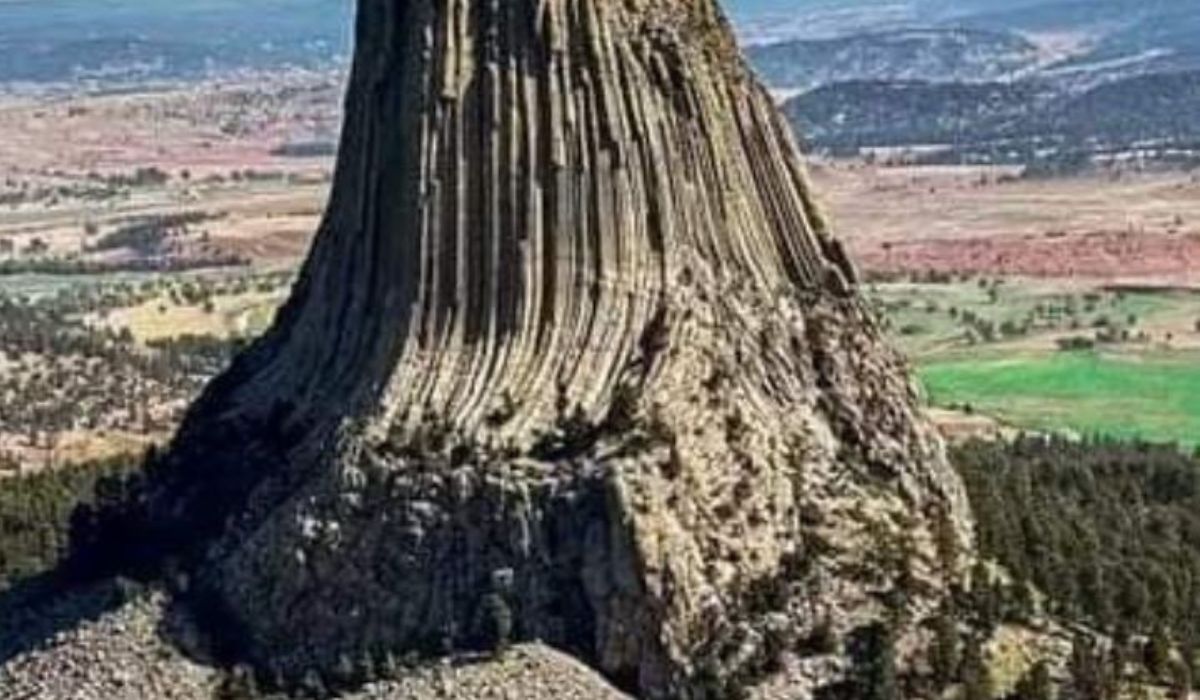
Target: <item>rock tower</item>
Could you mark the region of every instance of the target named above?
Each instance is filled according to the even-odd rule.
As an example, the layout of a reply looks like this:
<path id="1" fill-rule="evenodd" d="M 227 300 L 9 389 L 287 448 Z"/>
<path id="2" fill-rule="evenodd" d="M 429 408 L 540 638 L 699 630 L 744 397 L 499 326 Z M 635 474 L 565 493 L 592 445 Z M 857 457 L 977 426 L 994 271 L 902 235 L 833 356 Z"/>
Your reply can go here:
<path id="1" fill-rule="evenodd" d="M 886 346 L 857 291 L 855 271 L 819 214 L 788 126 L 745 65 L 715 0 L 361 0 L 343 136 L 328 210 L 291 298 L 270 330 L 195 405 L 168 456 L 149 503 L 163 543 L 190 551 L 193 589 L 215 604 L 248 658 L 284 679 L 336 675 L 349 661 L 414 651 L 433 654 L 480 645 L 487 636 L 487 611 L 507 605 L 515 638 L 542 640 L 574 654 L 643 697 L 707 697 L 760 679 L 772 648 L 826 620 L 847 628 L 879 611 L 875 601 L 897 575 L 879 564 L 883 540 L 906 538 L 917 577 L 927 570 L 934 519 L 949 518 L 962 539 L 969 529 L 961 491 L 919 409 L 904 366 Z"/>

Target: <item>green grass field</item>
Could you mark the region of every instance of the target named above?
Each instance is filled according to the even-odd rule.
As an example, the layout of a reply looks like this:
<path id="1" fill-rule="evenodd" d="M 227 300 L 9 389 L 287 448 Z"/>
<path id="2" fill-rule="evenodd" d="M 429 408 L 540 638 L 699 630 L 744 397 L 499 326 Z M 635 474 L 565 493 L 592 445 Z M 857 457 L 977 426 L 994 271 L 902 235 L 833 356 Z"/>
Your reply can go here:
<path id="1" fill-rule="evenodd" d="M 919 373 L 933 403 L 944 406 L 965 405 L 1017 427 L 1041 430 L 1068 430 L 1081 434 L 1098 434 L 1195 445 L 1200 443 L 1200 353 L 1156 353 L 1143 356 L 1086 351 L 1054 354 L 932 361 L 919 367 Z"/>
<path id="2" fill-rule="evenodd" d="M 970 280 L 939 284 L 896 283 L 877 286 L 873 295 L 899 345 L 913 361 L 934 406 L 970 409 L 1018 428 L 1128 437 L 1200 446 L 1200 328 L 1200 296 L 1184 291 L 1117 293 L 1051 281 L 1010 279 L 1002 282 Z M 1094 350 L 1064 351 L 1058 347 L 1063 339 L 1097 340 Z"/>

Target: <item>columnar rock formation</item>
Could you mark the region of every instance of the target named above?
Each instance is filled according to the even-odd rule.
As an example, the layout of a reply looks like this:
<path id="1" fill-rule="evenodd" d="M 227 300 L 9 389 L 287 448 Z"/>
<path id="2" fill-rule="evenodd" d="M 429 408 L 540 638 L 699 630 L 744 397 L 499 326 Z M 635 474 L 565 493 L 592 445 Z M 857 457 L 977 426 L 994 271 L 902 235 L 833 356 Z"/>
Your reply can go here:
<path id="1" fill-rule="evenodd" d="M 897 574 L 877 567 L 884 538 L 908 538 L 922 573 L 933 520 L 948 516 L 966 538 L 966 514 L 958 485 L 919 413 L 903 366 L 885 346 L 857 292 L 854 270 L 818 214 L 788 127 L 744 65 L 715 0 L 361 0 L 343 140 L 329 210 L 295 290 L 272 330 L 205 393 L 178 437 L 150 505 L 167 544 L 192 544 L 195 589 L 220 606 L 249 658 L 285 679 L 336 674 L 348 657 L 482 645 L 497 599 L 514 612 L 514 635 L 556 644 L 646 697 L 684 697 L 751 682 L 775 638 L 798 634 L 831 616 L 845 628 L 878 612 L 873 600 Z"/>

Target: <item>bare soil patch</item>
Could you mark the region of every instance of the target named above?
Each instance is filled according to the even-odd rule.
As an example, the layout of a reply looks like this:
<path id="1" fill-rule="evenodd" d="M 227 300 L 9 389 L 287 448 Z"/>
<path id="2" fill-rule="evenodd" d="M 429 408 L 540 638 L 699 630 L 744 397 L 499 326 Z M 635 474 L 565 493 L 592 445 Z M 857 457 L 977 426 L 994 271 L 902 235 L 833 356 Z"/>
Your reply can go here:
<path id="1" fill-rule="evenodd" d="M 1137 233 L 1126 231 L 1103 231 L 1094 233 L 1033 236 L 997 236 L 986 238 L 948 238 L 894 242 L 862 246 L 857 258 L 866 270 L 897 274 L 932 271 L 956 274 L 994 274 L 1006 276 L 1059 277 L 1079 277 L 1113 279 L 1151 278 L 1177 286 L 1200 282 L 1200 233 L 1179 234 Z"/>
<path id="2" fill-rule="evenodd" d="M 1128 170 L 1089 177 L 1047 180 L 1026 180 L 1013 168 L 961 167 L 882 167 L 847 161 L 822 162 L 812 164 L 814 178 L 839 235 L 848 242 L 857 262 L 868 272 L 908 273 L 929 271 L 1043 277 L 1069 277 L 1190 286 L 1200 282 L 1200 175 L 1192 173 L 1153 173 Z"/>

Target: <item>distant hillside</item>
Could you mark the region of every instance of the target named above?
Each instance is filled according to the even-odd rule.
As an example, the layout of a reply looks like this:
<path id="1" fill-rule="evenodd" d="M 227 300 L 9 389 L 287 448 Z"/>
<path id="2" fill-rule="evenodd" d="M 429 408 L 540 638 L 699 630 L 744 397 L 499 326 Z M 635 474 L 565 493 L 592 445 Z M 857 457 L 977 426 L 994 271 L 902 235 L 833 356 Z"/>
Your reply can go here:
<path id="1" fill-rule="evenodd" d="M 785 112 L 809 144 L 816 148 L 838 151 L 854 150 L 863 147 L 898 146 L 920 144 L 961 144 L 991 140 L 1010 134 L 1056 95 L 1053 91 L 1031 82 L 970 84 L 909 81 L 852 81 L 823 87 L 788 101 L 784 106 Z"/>
<path id="2" fill-rule="evenodd" d="M 806 0 L 789 12 L 778 12 L 744 20 L 743 34 L 754 43 L 746 51 L 766 82 L 780 92 L 797 92 L 841 82 L 866 81 L 989 82 L 1031 78 L 1056 82 L 1063 90 L 1078 94 L 1102 83 L 1152 73 L 1200 70 L 1200 3 L 1189 0 L 1053 0 L 1049 2 L 973 0 L 903 0 L 865 5 L 857 1 L 825 2 Z"/>
<path id="3" fill-rule="evenodd" d="M 1140 76 L 1099 86 L 1081 96 L 1056 105 L 1048 114 L 1039 115 L 1039 123 L 1034 128 L 1040 131 L 1096 140 L 1117 146 L 1145 143 L 1159 143 L 1189 145 L 1200 139 L 1200 70 L 1182 73 L 1168 73 Z"/>
<path id="4" fill-rule="evenodd" d="M 856 153 L 863 148 L 909 148 L 936 162 L 1024 163 L 1049 172 L 1086 167 L 1098 161 L 1133 158 L 1195 163 L 1200 129 L 1200 3 L 1193 0 L 1051 0 L 1047 2 L 983 0 L 902 0 L 893 4 L 872 6 L 877 20 L 888 14 L 921 22 L 925 28 L 879 31 L 877 21 L 824 38 L 802 37 L 746 49 L 763 79 L 781 95 L 793 95 L 784 108 L 811 148 L 837 153 Z M 797 11 L 798 28 L 806 17 L 822 18 L 817 4 Z M 850 3 L 841 17 L 852 18 L 862 7 Z"/>
<path id="5" fill-rule="evenodd" d="M 1142 72 L 1174 70 L 1200 69 L 1200 3 L 1158 3 L 1139 3 L 1140 9 L 1133 9 L 1122 19 L 1111 17 L 1107 26 L 1110 30 L 1105 32 L 1090 52 L 1066 62 L 1066 66 L 1092 66 L 1117 63 L 1140 66 Z"/>
<path id="6" fill-rule="evenodd" d="M 1111 77 L 1127 77 L 1132 74 L 1200 68 L 1200 3 L 1183 0 L 1059 0 L 1051 2 L 973 14 L 962 18 L 963 25 L 983 31 L 1019 33 L 1028 36 L 1072 36 L 1084 38 L 1083 50 L 1048 68 L 1049 74 L 1061 74 L 1065 71 L 1111 73 Z"/>
<path id="7" fill-rule="evenodd" d="M 734 21 L 744 43 L 755 45 L 801 40 L 829 39 L 870 32 L 884 32 L 907 26 L 934 26 L 939 27 L 960 26 L 960 19 L 1041 3 L 1045 0 L 890 0 L 883 2 L 876 0 L 722 0 L 722 5 Z"/>
<path id="8" fill-rule="evenodd" d="M 200 77 L 225 70 L 324 65 L 348 54 L 352 11 L 351 0 L 189 0 L 185 2 L 162 2 L 158 0 L 53 0 L 2 0 L 0 8 L 0 83 L 67 83 L 98 78 L 111 82 Z"/>
<path id="9" fill-rule="evenodd" d="M 859 34 L 842 38 L 805 41 L 801 40 L 751 47 L 746 52 L 764 80 L 775 89 L 806 90 L 833 83 L 870 80 L 932 80 L 952 82 L 987 82 L 1012 77 L 1032 68 L 1038 61 L 1038 49 L 1034 44 L 1016 34 L 974 30 L 934 28 Z"/>
<path id="10" fill-rule="evenodd" d="M 941 0 L 723 0 L 723 7 L 736 21 L 748 53 L 768 83 L 779 90 L 798 91 L 850 80 L 919 80 L 935 82 L 983 82 L 1009 80 L 1043 68 L 1057 79 L 1090 88 L 1102 80 L 1165 70 L 1200 69 L 1200 3 L 1187 0 Z M 0 0 L 0 84 L 74 82 L 98 78 L 110 83 L 133 83 L 149 79 L 189 79 L 235 69 L 325 65 L 349 54 L 353 0 L 11 0 Z M 1071 36 L 1079 45 L 1065 51 L 1046 46 Z"/>
<path id="11" fill-rule="evenodd" d="M 872 81 L 842 83 L 824 87 L 786 102 L 785 111 L 811 148 L 839 153 L 854 153 L 860 148 L 943 145 L 936 158 L 947 161 L 1028 163 L 1049 158 L 1109 155 L 1127 150 L 1194 151 L 1200 139 L 1200 71 L 1137 76 L 1099 85 L 1078 96 L 1064 92 L 1049 83 L 1034 81 L 976 84 Z"/>
<path id="12" fill-rule="evenodd" d="M 989 7 L 979 7 L 976 12 L 967 14 L 962 20 L 966 25 L 997 31 L 1043 32 L 1071 30 L 1077 31 L 1086 30 L 1100 31 L 1119 26 L 1127 26 L 1139 20 L 1186 4 L 1186 0 L 1051 0 L 1042 2 L 1017 5 L 1009 3 L 996 3 Z"/>

